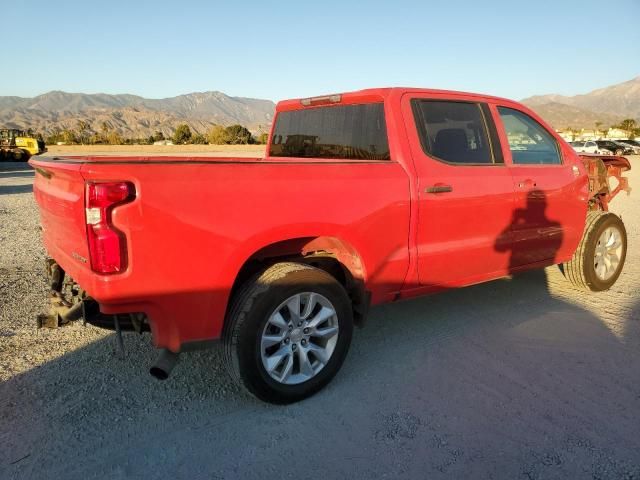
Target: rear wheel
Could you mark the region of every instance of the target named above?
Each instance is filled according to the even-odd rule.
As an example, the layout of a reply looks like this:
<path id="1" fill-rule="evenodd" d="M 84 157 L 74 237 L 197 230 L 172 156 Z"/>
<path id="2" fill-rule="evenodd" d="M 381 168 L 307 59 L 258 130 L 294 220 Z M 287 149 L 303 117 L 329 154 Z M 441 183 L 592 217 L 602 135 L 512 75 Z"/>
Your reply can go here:
<path id="1" fill-rule="evenodd" d="M 313 394 L 325 386 L 336 374 L 344 361 L 350 345 L 353 327 L 351 302 L 344 288 L 330 275 L 322 270 L 302 264 L 292 263 L 282 263 L 274 265 L 246 284 L 236 296 L 227 320 L 223 337 L 227 367 L 231 374 L 253 394 L 264 401 L 282 404 L 301 400 Z"/>
<path id="2" fill-rule="evenodd" d="M 585 229 L 580 243 L 571 260 L 563 265 L 564 274 L 575 286 L 592 291 L 601 291 L 609 289 L 617 280 L 622 270 L 626 258 L 627 242 L 626 229 L 621 219 L 616 215 L 611 213 L 598 211 L 592 211 L 587 214 Z"/>

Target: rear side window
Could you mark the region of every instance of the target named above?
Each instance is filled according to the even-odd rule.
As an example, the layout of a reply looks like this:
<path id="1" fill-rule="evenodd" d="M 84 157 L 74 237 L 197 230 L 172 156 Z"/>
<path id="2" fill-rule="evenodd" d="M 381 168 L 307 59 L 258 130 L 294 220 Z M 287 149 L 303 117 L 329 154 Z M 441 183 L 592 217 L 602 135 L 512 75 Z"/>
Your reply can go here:
<path id="1" fill-rule="evenodd" d="M 553 136 L 541 125 L 535 120 L 528 115 L 517 110 L 504 107 L 497 107 L 506 132 L 514 164 L 561 164 L 561 160 L 558 144 Z"/>
<path id="2" fill-rule="evenodd" d="M 449 163 L 462 164 L 493 164 L 493 159 L 484 118 L 480 105 L 475 103 L 413 99 L 412 104 L 415 120 L 420 137 L 423 150 L 429 155 Z"/>
<path id="3" fill-rule="evenodd" d="M 279 157 L 326 158 L 337 159 L 370 160 L 389 160 L 390 158 L 383 103 L 331 106 L 280 112 L 277 116 L 269 151 L 270 156 Z"/>

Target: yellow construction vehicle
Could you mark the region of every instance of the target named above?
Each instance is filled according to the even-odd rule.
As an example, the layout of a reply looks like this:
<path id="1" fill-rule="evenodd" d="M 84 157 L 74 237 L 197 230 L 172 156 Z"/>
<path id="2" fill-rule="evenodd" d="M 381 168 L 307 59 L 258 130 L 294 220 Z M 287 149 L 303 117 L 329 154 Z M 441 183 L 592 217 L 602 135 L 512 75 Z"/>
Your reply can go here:
<path id="1" fill-rule="evenodd" d="M 27 161 L 31 156 L 40 154 L 46 152 L 45 144 L 43 140 L 35 137 L 31 131 L 27 131 L 16 129 L 0 129 L 0 160 L 11 161 Z"/>

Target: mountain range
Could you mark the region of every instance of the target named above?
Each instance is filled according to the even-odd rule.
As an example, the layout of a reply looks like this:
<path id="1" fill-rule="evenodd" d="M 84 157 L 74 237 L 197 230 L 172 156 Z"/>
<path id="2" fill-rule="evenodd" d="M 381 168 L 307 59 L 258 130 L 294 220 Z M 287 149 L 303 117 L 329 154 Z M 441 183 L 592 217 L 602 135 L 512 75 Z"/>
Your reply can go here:
<path id="1" fill-rule="evenodd" d="M 0 125 L 4 128 L 30 128 L 45 135 L 68 128 L 76 128 L 78 121 L 85 121 L 92 132 L 99 132 L 105 127 L 127 137 L 146 137 L 160 131 L 165 135 L 170 135 L 178 124 L 187 123 L 193 131 L 203 134 L 214 125 L 242 124 L 255 132 L 266 131 L 271 123 L 275 105 L 272 101 L 240 97 L 232 97 L 217 91 L 193 93 L 162 99 L 150 99 L 128 94 L 90 94 L 53 91 L 31 98 L 8 96 L 0 97 Z"/>
<path id="2" fill-rule="evenodd" d="M 105 127 L 126 137 L 144 138 L 160 131 L 166 136 L 171 135 L 178 124 L 187 123 L 193 131 L 203 134 L 214 125 L 242 124 L 255 133 L 267 131 L 271 123 L 275 106 L 273 101 L 241 97 L 232 97 L 217 91 L 192 93 L 163 99 L 151 99 L 129 94 L 90 94 L 53 91 L 31 98 L 8 96 L 0 96 L 0 128 L 30 128 L 45 135 L 66 129 L 76 129 L 79 121 L 87 122 L 90 131 L 99 132 Z M 534 96 L 521 100 L 556 128 L 593 128 L 597 125 L 611 126 L 626 118 L 632 118 L 640 121 L 640 76 L 626 82 L 595 90 L 590 93 L 572 96 L 553 94 Z"/>
<path id="3" fill-rule="evenodd" d="M 632 118 L 640 123 L 640 76 L 631 80 L 618 84 L 598 89 L 588 93 L 572 96 L 566 96 L 555 94 L 532 96 L 521 101 L 534 110 L 544 119 L 556 128 L 594 128 L 598 122 L 605 126 L 611 126 L 627 118 Z"/>

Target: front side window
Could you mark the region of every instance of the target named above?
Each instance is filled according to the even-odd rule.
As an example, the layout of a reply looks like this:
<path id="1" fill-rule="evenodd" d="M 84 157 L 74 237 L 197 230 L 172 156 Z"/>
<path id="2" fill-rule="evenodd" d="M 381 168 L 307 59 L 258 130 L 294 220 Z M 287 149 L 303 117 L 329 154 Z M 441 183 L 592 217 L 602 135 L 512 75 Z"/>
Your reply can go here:
<path id="1" fill-rule="evenodd" d="M 383 103 L 344 105 L 309 108 L 278 113 L 268 154 L 274 157 L 290 157 L 370 160 L 390 160 L 390 155 L 385 120 Z"/>
<path id="2" fill-rule="evenodd" d="M 558 144 L 553 136 L 535 120 L 528 115 L 524 113 L 514 109 L 503 107 L 497 107 L 504 126 L 512 155 L 513 164 L 561 164 L 561 159 Z"/>
<path id="3" fill-rule="evenodd" d="M 484 118 L 480 105 L 466 102 L 413 99 L 412 106 L 415 120 L 423 149 L 426 154 L 449 163 L 458 164 L 493 164 L 493 159 Z"/>

